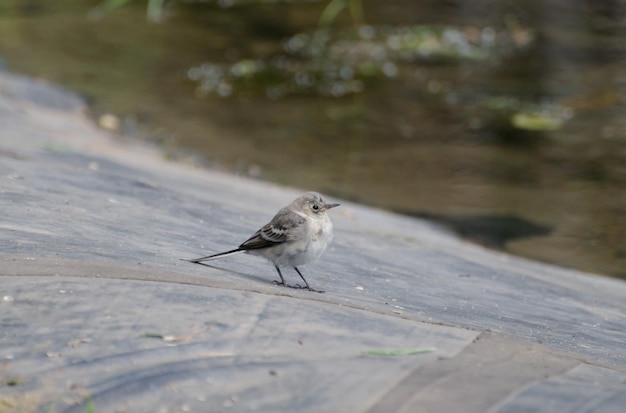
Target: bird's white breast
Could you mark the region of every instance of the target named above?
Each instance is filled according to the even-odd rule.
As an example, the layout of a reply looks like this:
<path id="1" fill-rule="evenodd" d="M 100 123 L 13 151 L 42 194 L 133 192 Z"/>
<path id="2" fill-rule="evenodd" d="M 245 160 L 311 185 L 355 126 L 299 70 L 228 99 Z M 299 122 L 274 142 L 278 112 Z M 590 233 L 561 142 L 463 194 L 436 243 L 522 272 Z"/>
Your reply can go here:
<path id="1" fill-rule="evenodd" d="M 303 231 L 299 239 L 284 243 L 263 255 L 277 266 L 288 266 L 295 267 L 309 263 L 318 259 L 332 240 L 333 236 L 332 224 L 330 220 L 327 216 L 321 217 L 307 217 L 306 231 Z"/>

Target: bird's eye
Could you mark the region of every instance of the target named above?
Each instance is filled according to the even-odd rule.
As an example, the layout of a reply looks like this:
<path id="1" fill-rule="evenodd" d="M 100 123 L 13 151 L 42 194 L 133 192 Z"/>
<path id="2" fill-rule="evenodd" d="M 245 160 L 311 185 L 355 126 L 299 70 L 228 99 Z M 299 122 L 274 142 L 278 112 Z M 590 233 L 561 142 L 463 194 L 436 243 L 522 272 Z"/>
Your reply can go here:
<path id="1" fill-rule="evenodd" d="M 315 204 L 313 206 L 312 204 L 312 208 L 314 211 L 318 211 L 320 209 L 319 205 Z"/>

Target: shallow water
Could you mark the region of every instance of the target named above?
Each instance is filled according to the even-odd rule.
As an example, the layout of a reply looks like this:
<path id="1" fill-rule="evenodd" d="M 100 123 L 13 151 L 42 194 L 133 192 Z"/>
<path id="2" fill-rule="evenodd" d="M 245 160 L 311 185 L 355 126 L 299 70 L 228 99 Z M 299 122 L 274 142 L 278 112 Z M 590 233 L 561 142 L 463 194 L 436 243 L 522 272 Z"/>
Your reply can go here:
<path id="1" fill-rule="evenodd" d="M 626 12 L 622 2 L 601 1 L 509 2 L 471 0 L 463 2 L 415 1 L 364 2 L 365 20 L 372 29 L 444 25 L 455 41 L 494 34 L 505 42 L 482 58 L 387 55 L 382 61 L 389 73 L 367 78 L 351 78 L 349 67 L 346 83 L 360 92 L 332 98 L 335 77 L 326 84 L 329 67 L 319 72 L 321 86 L 285 93 L 271 83 L 277 72 L 264 73 L 221 88 L 224 98 L 189 78 L 190 69 L 220 65 L 230 70 L 236 63 L 286 61 L 303 66 L 312 60 L 289 54 L 284 45 L 297 34 L 313 34 L 325 2 L 268 3 L 222 8 L 215 5 L 179 3 L 168 8 L 161 24 L 146 22 L 144 4 L 138 1 L 95 20 L 87 19 L 89 8 L 79 0 L 30 1 L 25 5 L 17 1 L 0 8 L 0 58 L 7 69 L 42 77 L 68 86 L 91 98 L 95 118 L 110 111 L 121 119 L 120 131 L 127 136 L 160 142 L 171 157 L 338 196 L 435 220 L 475 241 L 527 257 L 574 268 L 626 278 L 626 80 Z M 349 40 L 353 24 L 345 11 L 333 23 L 333 45 Z M 537 113 L 552 123 L 538 130 L 521 129 L 511 124 Z M 360 49 L 368 51 L 372 42 L 358 37 Z M 299 71 L 312 74 L 310 65 Z"/>

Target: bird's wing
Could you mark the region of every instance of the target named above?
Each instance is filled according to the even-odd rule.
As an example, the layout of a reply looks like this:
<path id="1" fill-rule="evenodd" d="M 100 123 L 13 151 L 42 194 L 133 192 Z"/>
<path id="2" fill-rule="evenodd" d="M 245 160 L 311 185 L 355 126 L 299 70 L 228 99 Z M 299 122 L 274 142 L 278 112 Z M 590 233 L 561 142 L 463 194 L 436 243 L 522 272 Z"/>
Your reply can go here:
<path id="1" fill-rule="evenodd" d="M 291 239 L 293 233 L 298 231 L 298 227 L 301 227 L 305 222 L 305 218 L 287 209 L 281 209 L 270 222 L 261 228 L 253 235 L 239 246 L 239 249 L 246 250 L 266 248 L 282 243 Z"/>

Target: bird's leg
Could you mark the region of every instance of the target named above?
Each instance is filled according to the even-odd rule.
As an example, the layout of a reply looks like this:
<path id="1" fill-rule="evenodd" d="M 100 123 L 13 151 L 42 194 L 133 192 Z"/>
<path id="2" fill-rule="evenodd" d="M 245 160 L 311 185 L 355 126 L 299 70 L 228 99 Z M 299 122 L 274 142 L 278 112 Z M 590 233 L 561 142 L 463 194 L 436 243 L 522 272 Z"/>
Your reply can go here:
<path id="1" fill-rule="evenodd" d="M 310 287 L 306 280 L 297 268 L 293 267 L 303 280 L 305 284 L 305 288 L 299 285 L 300 284 L 292 285 L 286 283 L 282 274 L 278 266 L 274 265 L 278 273 L 280 278 L 280 282 L 278 281 L 274 281 L 275 284 L 278 285 L 291 288 L 298 289 L 306 289 L 313 292 L 324 293 L 325 291 L 320 290 L 316 290 Z"/>
<path id="2" fill-rule="evenodd" d="M 274 281 L 275 284 L 285 286 L 287 285 L 278 266 L 276 264 L 275 267 L 277 271 L 280 278 L 280 282 L 276 281 Z"/>
<path id="3" fill-rule="evenodd" d="M 297 286 L 291 285 L 286 283 L 282 274 L 279 267 L 276 264 L 275 267 L 277 271 L 280 278 L 280 282 L 275 280 L 274 283 L 277 285 L 292 288 L 303 288 L 298 285 Z"/>
<path id="4" fill-rule="evenodd" d="M 303 288 L 313 292 L 323 293 L 326 291 L 322 290 L 317 290 L 310 287 L 310 286 L 302 274 L 297 267 L 293 267 L 294 269 L 302 279 L 304 281 L 305 285 L 306 286 L 301 288 Z"/>
<path id="5" fill-rule="evenodd" d="M 298 274 L 304 282 L 305 283 L 305 287 L 301 287 L 301 288 L 305 288 L 310 290 L 311 289 L 308 283 L 302 274 L 298 269 L 297 267 L 293 267 L 294 269 Z M 299 284 L 298 287 L 300 287 Z"/>

